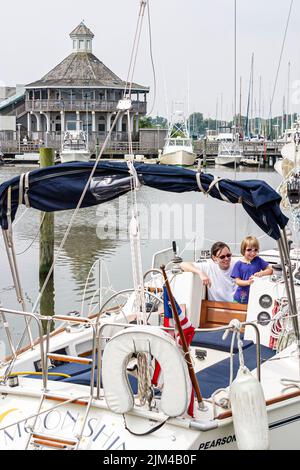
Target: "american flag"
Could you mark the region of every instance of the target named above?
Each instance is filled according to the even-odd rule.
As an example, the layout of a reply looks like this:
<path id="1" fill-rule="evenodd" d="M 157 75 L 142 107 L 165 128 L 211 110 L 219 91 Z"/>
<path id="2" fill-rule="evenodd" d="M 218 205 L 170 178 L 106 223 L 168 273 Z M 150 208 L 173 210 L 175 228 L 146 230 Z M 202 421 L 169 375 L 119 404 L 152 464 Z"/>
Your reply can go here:
<path id="1" fill-rule="evenodd" d="M 194 337 L 195 329 L 189 319 L 185 315 L 181 308 L 178 304 L 174 298 L 176 307 L 178 313 L 181 326 L 188 346 L 190 345 Z M 175 320 L 173 318 L 172 309 L 167 290 L 164 285 L 163 299 L 164 297 L 164 313 L 163 326 L 167 328 L 174 328 L 175 324 Z M 153 385 L 157 386 L 160 381 L 161 369 L 159 363 L 155 360 L 155 368 L 152 380 Z M 194 399 L 194 390 L 192 390 L 191 402 L 189 406 L 188 413 L 191 416 L 193 416 Z M 182 347 L 182 343 L 178 332 L 177 331 L 176 336 L 177 343 Z M 168 332 L 174 336 L 173 332 L 168 331 Z"/>

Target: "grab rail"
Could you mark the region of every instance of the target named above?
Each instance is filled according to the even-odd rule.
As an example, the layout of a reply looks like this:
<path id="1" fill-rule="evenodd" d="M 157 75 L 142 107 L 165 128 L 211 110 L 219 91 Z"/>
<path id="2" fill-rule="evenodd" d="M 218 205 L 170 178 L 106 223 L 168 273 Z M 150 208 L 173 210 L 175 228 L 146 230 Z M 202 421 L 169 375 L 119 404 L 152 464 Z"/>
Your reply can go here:
<path id="1" fill-rule="evenodd" d="M 41 364 L 43 380 L 43 385 L 45 391 L 46 389 L 46 379 L 45 360 L 44 347 L 42 337 L 43 339 L 43 331 L 41 319 L 40 315 L 37 314 L 9 309 L 0 308 L 0 314 L 5 316 L 5 313 L 18 316 L 28 317 L 35 320 L 37 324 L 39 333 L 39 341 L 41 360 Z M 2 383 L 6 383 L 14 365 L 15 361 L 17 357 L 17 352 L 15 352 L 5 372 L 4 377 Z M 11 337 L 9 332 L 8 340 L 10 341 Z M 8 332 L 5 327 L 6 335 Z M 10 340 L 9 338 L 10 335 Z"/>

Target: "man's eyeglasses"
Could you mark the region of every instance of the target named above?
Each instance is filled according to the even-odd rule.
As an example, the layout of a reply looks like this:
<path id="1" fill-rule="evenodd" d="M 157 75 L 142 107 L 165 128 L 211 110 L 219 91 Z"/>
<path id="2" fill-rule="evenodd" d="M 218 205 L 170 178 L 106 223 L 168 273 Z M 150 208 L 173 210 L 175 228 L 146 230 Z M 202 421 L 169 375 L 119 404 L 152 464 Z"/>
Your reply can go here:
<path id="1" fill-rule="evenodd" d="M 253 252 L 258 252 L 259 251 L 258 248 L 247 248 L 246 251 L 248 252 L 255 251 Z"/>
<path id="2" fill-rule="evenodd" d="M 224 255 L 218 256 L 219 259 L 224 260 L 226 258 L 230 259 L 232 256 L 232 254 L 230 253 L 226 254 L 228 255 Z"/>

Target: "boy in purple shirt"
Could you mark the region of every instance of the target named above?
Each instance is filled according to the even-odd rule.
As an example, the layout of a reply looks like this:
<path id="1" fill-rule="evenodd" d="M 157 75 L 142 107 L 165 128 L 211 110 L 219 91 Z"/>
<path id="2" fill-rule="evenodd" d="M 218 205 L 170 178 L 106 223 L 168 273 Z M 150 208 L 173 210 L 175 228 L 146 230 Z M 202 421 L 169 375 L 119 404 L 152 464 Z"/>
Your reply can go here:
<path id="1" fill-rule="evenodd" d="M 261 277 L 271 275 L 273 271 L 272 267 L 258 255 L 259 251 L 259 243 L 256 237 L 249 236 L 244 239 L 241 244 L 241 253 L 243 256 L 242 260 L 237 261 L 232 271 L 231 277 L 234 278 L 237 286 L 234 296 L 234 301 L 243 304 L 248 304 L 250 286 L 254 281 L 254 277 Z"/>

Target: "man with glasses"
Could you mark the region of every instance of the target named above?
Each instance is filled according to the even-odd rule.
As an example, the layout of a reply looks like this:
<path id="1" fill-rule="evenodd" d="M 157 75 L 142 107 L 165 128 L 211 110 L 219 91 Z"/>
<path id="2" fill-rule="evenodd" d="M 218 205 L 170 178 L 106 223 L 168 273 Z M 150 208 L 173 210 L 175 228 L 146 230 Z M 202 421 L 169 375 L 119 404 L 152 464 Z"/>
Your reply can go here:
<path id="1" fill-rule="evenodd" d="M 232 277 L 232 272 L 234 265 L 234 263 L 230 249 L 224 242 L 216 242 L 211 249 L 211 259 L 200 263 L 191 263 L 185 262 L 181 263 L 181 269 L 186 272 L 191 272 L 198 275 L 203 283 L 207 288 L 208 296 L 208 300 L 213 301 L 232 302 L 234 294 L 236 288 L 235 283 Z"/>

